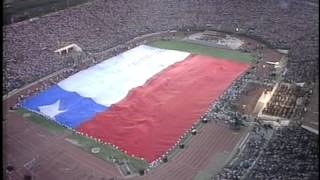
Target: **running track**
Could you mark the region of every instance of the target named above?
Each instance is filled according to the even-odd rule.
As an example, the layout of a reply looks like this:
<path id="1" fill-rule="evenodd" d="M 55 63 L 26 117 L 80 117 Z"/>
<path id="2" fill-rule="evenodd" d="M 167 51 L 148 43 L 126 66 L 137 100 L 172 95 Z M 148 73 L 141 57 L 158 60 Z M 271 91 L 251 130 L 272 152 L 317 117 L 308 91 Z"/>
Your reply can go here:
<path id="1" fill-rule="evenodd" d="M 14 179 L 20 179 L 25 173 L 29 173 L 22 166 L 27 162 L 38 156 L 34 164 L 34 174 L 36 178 L 44 178 L 49 180 L 54 179 L 68 179 L 72 180 L 93 179 L 107 180 L 113 177 L 117 179 L 123 179 L 118 171 L 114 166 L 83 151 L 63 139 L 68 135 L 64 134 L 52 135 L 44 129 L 24 119 L 13 112 L 7 114 L 9 120 L 4 123 L 5 131 L 5 159 L 18 169 L 10 175 Z M 219 158 L 219 153 L 226 151 L 230 152 L 243 136 L 244 132 L 233 133 L 228 126 L 219 121 L 218 125 L 211 121 L 198 131 L 198 134 L 194 136 L 185 148 L 166 163 L 151 171 L 148 175 L 131 178 L 136 180 L 153 179 L 158 180 L 193 179 L 200 170 L 206 169 L 211 159 Z"/>
<path id="2" fill-rule="evenodd" d="M 34 165 L 33 171 L 36 179 L 63 179 L 78 180 L 91 179 L 108 180 L 114 177 L 117 179 L 123 179 L 118 171 L 114 166 L 83 151 L 65 140 L 66 134 L 60 134 L 54 135 L 39 126 L 28 121 L 14 113 L 8 111 L 9 107 L 14 103 L 18 95 L 16 95 L 3 102 L 6 121 L 2 123 L 5 129 L 4 134 L 4 155 L 5 160 L 16 167 L 16 171 L 10 174 L 11 179 L 22 179 L 24 174 L 29 173 L 22 165 L 36 157 L 38 157 Z M 167 180 L 183 179 L 187 180 L 195 177 L 199 171 L 205 169 L 208 165 L 210 160 L 219 158 L 219 153 L 226 151 L 230 152 L 245 133 L 235 134 L 224 124 L 212 122 L 207 124 L 201 129 L 197 135 L 193 137 L 185 149 L 182 150 L 166 163 L 151 171 L 148 175 L 131 178 L 136 180 L 151 179 Z"/>

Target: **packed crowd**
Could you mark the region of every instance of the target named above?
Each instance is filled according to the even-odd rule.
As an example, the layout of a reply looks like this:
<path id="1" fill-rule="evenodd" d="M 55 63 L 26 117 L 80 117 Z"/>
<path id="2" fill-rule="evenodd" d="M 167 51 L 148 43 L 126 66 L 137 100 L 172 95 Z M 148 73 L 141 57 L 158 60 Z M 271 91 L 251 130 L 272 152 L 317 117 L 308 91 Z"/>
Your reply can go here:
<path id="1" fill-rule="evenodd" d="M 287 82 L 295 82 L 299 83 L 306 82 L 315 82 L 319 78 L 318 74 L 319 74 L 319 46 L 318 41 L 319 43 L 319 30 L 315 31 L 302 37 L 291 43 L 291 49 L 289 52 L 289 61 L 287 66 L 288 70 L 284 77 Z"/>
<path id="2" fill-rule="evenodd" d="M 287 65 L 288 70 L 286 76 L 285 74 L 286 79 L 284 79 L 288 82 L 296 82 L 300 83 L 305 82 L 315 82 L 317 78 L 318 80 L 319 66 L 318 61 L 311 61 L 305 62 L 301 61 L 303 62 L 289 62 L 288 67 Z"/>
<path id="3" fill-rule="evenodd" d="M 261 157 L 257 161 L 256 165 L 252 169 L 247 179 L 283 179 L 302 180 L 319 179 L 319 153 L 318 135 L 312 133 L 300 127 L 285 127 L 285 128 L 275 132 L 275 134 L 270 141 L 267 146 L 263 151 Z"/>
<path id="4" fill-rule="evenodd" d="M 282 48 L 289 48 L 293 55 L 291 60 L 295 62 L 288 66 L 295 70 L 288 71 L 288 79 L 295 80 L 302 77 L 300 72 L 302 67 L 311 68 L 301 74 L 311 74 L 303 77 L 313 77 L 314 73 L 312 64 L 314 60 L 306 55 L 316 51 L 319 46 L 315 42 L 318 37 L 313 35 L 316 28 L 314 24 L 318 22 L 317 9 L 313 3 L 303 3 L 297 0 L 289 1 L 244 1 L 237 3 L 230 1 L 187 0 L 182 3 L 181 1 L 157 0 L 126 1 L 122 0 L 104 1 L 96 1 L 84 4 L 61 11 L 30 21 L 21 22 L 3 27 L 4 35 L 3 39 L 4 51 L 4 84 L 3 91 L 6 93 L 63 68 L 68 66 L 68 62 L 53 52 L 62 45 L 74 43 L 80 46 L 86 52 L 99 52 L 123 43 L 142 34 L 167 30 L 184 30 L 211 29 L 233 32 L 238 28 L 239 32 L 261 40 L 275 47 Z M 310 65 L 298 62 L 302 59 L 311 60 Z M 298 38 L 297 45 L 290 44 Z M 304 44 L 311 44 L 310 46 Z"/>
<path id="5" fill-rule="evenodd" d="M 272 97 L 265 108 L 263 109 L 262 113 L 270 115 L 284 118 L 299 119 L 304 111 L 306 111 L 306 108 L 309 102 L 309 98 L 311 97 L 311 93 L 305 89 L 301 87 L 293 85 L 290 85 L 282 83 L 279 86 L 275 91 Z"/>
<path id="6" fill-rule="evenodd" d="M 224 168 L 219 174 L 212 178 L 215 180 L 239 180 L 248 173 L 248 171 L 254 164 L 260 153 L 267 141 L 268 135 L 271 133 L 267 126 L 264 126 L 257 124 L 251 132 L 247 141 L 246 145 L 243 149 L 239 156 L 237 161 L 227 167 Z"/>
<path id="7" fill-rule="evenodd" d="M 260 179 L 289 179 L 296 180 L 318 179 L 319 175 L 319 157 L 318 153 L 319 149 L 318 140 L 318 136 L 298 126 L 290 126 L 277 129 L 272 129 L 264 125 L 257 125 L 251 133 L 244 149 L 240 154 L 237 160 L 231 165 L 224 168 L 222 172 L 212 178 L 218 180 L 234 180 L 247 179 L 251 180 Z"/>

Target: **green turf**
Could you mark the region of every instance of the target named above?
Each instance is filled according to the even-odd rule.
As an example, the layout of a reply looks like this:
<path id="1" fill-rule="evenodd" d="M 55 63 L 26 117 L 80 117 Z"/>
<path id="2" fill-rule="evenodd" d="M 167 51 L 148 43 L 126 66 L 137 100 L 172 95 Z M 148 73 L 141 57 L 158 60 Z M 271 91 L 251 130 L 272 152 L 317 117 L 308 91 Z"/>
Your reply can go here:
<path id="1" fill-rule="evenodd" d="M 31 121 L 36 124 L 37 124 L 46 129 L 50 132 L 54 134 L 63 133 L 71 133 L 71 130 L 68 129 L 59 125 L 51 120 L 49 120 L 44 117 L 40 115 L 27 110 L 21 108 L 16 111 L 16 113 L 22 116 L 28 115 L 28 117 L 24 117 L 27 119 Z"/>
<path id="2" fill-rule="evenodd" d="M 195 54 L 207 55 L 208 56 L 224 58 L 226 59 L 238 61 L 245 63 L 254 63 L 255 59 L 251 54 L 247 53 L 239 52 L 239 51 L 223 49 L 211 47 L 194 43 L 176 40 L 162 40 L 158 41 L 155 41 L 148 44 L 148 45 L 159 48 L 176 50 L 188 52 Z"/>
<path id="3" fill-rule="evenodd" d="M 109 145 L 104 144 L 97 142 L 94 140 L 84 136 L 77 134 L 73 133 L 75 134 L 69 136 L 68 139 L 72 139 L 74 141 L 78 144 L 80 148 L 92 154 L 91 149 L 95 147 L 99 147 L 100 148 L 100 152 L 95 154 L 94 155 L 99 158 L 109 162 L 113 162 L 113 160 L 124 161 L 124 160 L 128 161 L 128 164 L 133 168 L 132 170 L 136 172 L 137 174 L 140 169 L 146 169 L 148 165 L 149 164 L 145 161 L 131 157 Z"/>
<path id="4" fill-rule="evenodd" d="M 67 139 L 71 140 L 78 145 L 76 146 L 89 153 L 91 153 L 97 157 L 106 161 L 113 163 L 113 158 L 120 161 L 127 160 L 129 166 L 133 168 L 132 170 L 137 173 L 141 169 L 145 169 L 148 167 L 148 163 L 146 161 L 134 158 L 116 149 L 109 145 L 105 145 L 87 137 L 77 134 L 73 131 L 59 125 L 51 120 L 47 119 L 44 117 L 35 113 L 21 108 L 16 111 L 16 113 L 22 116 L 26 116 L 27 115 L 26 119 L 31 121 L 36 124 L 46 129 L 51 133 L 55 134 L 68 133 Z M 100 152 L 95 154 L 92 153 L 91 150 L 94 147 L 100 147 Z"/>

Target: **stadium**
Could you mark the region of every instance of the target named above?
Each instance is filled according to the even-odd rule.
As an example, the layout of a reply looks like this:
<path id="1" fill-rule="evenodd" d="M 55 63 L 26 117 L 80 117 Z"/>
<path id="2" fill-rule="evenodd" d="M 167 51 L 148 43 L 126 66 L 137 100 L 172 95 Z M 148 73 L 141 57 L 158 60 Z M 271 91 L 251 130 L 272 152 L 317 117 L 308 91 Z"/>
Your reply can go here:
<path id="1" fill-rule="evenodd" d="M 33 0 L 6 0 L 4 4 L 3 45 L 3 81 L 4 179 L 103 179 L 107 180 L 130 179 L 205 180 L 280 179 L 319 179 L 318 110 L 319 78 L 318 74 L 319 56 L 319 2 L 312 0 L 231 1 L 185 0 L 141 0 L 137 1 L 111 0 L 100 1 L 96 0 L 46 0 L 41 2 Z"/>

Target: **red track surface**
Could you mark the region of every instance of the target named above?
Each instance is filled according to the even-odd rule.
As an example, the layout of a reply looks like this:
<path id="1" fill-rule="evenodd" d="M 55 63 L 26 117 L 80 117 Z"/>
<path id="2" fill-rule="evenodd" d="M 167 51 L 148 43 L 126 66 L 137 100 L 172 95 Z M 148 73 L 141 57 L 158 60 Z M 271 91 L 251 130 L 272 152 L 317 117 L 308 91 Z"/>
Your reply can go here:
<path id="1" fill-rule="evenodd" d="M 14 165 L 17 169 L 9 175 L 7 174 L 8 179 L 23 179 L 23 174 L 32 174 L 35 179 L 57 180 L 59 179 L 82 180 L 108 180 L 113 177 L 118 180 L 128 179 L 121 176 L 117 169 L 112 165 L 84 151 L 65 141 L 66 134 L 53 135 L 46 130 L 35 124 L 26 120 L 14 113 L 7 113 L 9 120 L 4 124 L 5 128 L 5 134 L 4 136 L 5 144 L 4 148 L 6 165 Z M 212 122 L 207 124 L 199 130 L 197 135 L 192 138 L 185 149 L 177 151 L 181 151 L 166 163 L 153 170 L 148 175 L 135 177 L 131 179 L 140 180 L 144 179 L 149 180 L 191 180 L 196 176 L 198 172 L 206 169 L 211 158 L 215 161 L 220 157 L 220 153 L 226 151 L 230 153 L 239 140 L 245 135 L 243 131 L 236 133 L 232 133 L 228 126 L 221 122 L 216 124 Z M 37 158 L 31 171 L 26 170 L 23 165 L 34 158 Z"/>
<path id="2" fill-rule="evenodd" d="M 219 164 L 224 162 L 218 161 L 222 153 L 230 154 L 231 152 L 239 141 L 246 134 L 244 129 L 238 132 L 232 132 L 229 127 L 225 124 L 221 122 L 217 123 L 211 122 L 206 125 L 201 129 L 199 130 L 197 135 L 193 137 L 188 146 L 184 149 L 178 151 L 182 151 L 169 160 L 169 162 L 161 165 L 152 171 L 146 176 L 142 176 L 134 178 L 136 180 L 143 180 L 141 179 L 150 180 L 148 179 L 157 180 L 193 180 L 196 175 L 201 171 L 207 171 L 211 172 L 208 167 L 212 163 Z"/>
<path id="3" fill-rule="evenodd" d="M 99 114 L 92 120 L 82 125 L 79 130 L 92 136 L 114 144 L 127 151 L 129 155 L 134 154 L 135 156 L 142 157 L 150 162 L 158 158 L 171 148 L 187 130 L 189 130 L 195 122 L 207 109 L 210 103 L 221 95 L 239 75 L 243 73 L 250 65 L 221 59 L 198 55 L 174 65 L 160 74 L 160 75 L 145 85 L 134 89 L 126 99 L 114 106 L 107 112 Z"/>
<path id="4" fill-rule="evenodd" d="M 50 133 L 45 129 L 26 120 L 14 113 L 7 112 L 7 117 L 8 119 L 4 125 L 5 129 L 4 140 L 5 140 L 4 147 L 6 165 L 12 165 L 17 169 L 12 173 L 7 175 L 7 179 L 11 179 L 15 180 L 22 179 L 25 174 L 32 175 L 35 179 L 56 180 L 65 179 L 76 180 L 93 179 L 97 180 L 108 179 L 114 177 L 119 177 L 121 176 L 117 169 L 112 165 L 90 154 L 64 140 L 69 134 L 60 134 L 54 135 Z M 31 162 L 32 159 L 36 159 L 35 160 L 30 171 L 23 167 L 26 163 Z"/>

